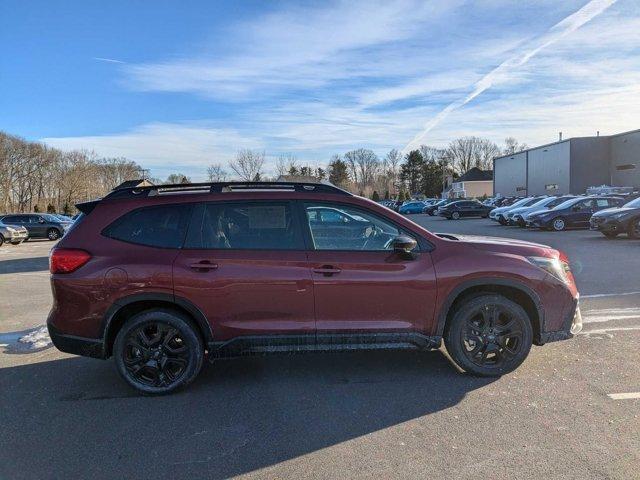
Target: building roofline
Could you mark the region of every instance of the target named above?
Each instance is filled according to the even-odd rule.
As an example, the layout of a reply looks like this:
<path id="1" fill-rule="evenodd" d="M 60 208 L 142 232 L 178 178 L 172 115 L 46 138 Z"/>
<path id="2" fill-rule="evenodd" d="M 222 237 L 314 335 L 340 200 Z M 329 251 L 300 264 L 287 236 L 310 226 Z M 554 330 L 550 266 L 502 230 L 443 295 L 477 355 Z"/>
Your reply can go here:
<path id="1" fill-rule="evenodd" d="M 494 160 L 512 157 L 519 154 L 558 144 L 569 142 L 573 140 L 584 139 L 598 138 L 607 139 L 611 138 L 625 135 L 640 132 L 640 129 L 637 129 L 628 131 L 610 135 L 590 136 L 583 136 L 573 137 L 560 141 L 552 142 L 545 144 L 533 147 L 517 152 L 510 154 L 497 156 L 492 159 Z"/>

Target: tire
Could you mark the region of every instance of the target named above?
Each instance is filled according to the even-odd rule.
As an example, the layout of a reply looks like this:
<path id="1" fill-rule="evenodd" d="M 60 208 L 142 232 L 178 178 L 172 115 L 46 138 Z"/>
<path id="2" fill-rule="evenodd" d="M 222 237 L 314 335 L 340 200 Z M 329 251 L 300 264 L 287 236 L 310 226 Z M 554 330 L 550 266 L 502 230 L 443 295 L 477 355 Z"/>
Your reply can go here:
<path id="1" fill-rule="evenodd" d="M 507 225 L 506 219 L 502 216 L 500 216 L 498 220 L 500 225 L 505 226 Z"/>
<path id="2" fill-rule="evenodd" d="M 640 217 L 639 217 L 631 220 L 630 219 L 628 230 L 628 236 L 633 239 L 640 239 Z"/>
<path id="3" fill-rule="evenodd" d="M 558 217 L 554 219 L 553 219 L 551 223 L 553 231 L 562 231 L 566 229 L 566 222 L 562 217 Z"/>
<path id="4" fill-rule="evenodd" d="M 458 212 L 454 212 L 451 214 L 451 218 L 455 220 L 459 220 L 460 218 L 460 213 Z"/>
<path id="5" fill-rule="evenodd" d="M 50 241 L 54 241 L 60 239 L 61 235 L 60 231 L 56 228 L 51 228 L 47 230 L 47 237 Z"/>
<path id="6" fill-rule="evenodd" d="M 606 238 L 611 239 L 615 239 L 618 235 L 618 233 L 616 232 L 603 232 L 603 234 Z"/>
<path id="7" fill-rule="evenodd" d="M 429 216 L 434 216 L 435 214 L 435 212 L 431 210 L 428 212 Z"/>
<path id="8" fill-rule="evenodd" d="M 202 339 L 190 320 L 185 316 L 175 311 L 164 309 L 146 310 L 135 315 L 125 323 L 118 333 L 113 348 L 113 354 L 118 372 L 127 383 L 145 395 L 160 395 L 170 393 L 191 383 L 197 376 L 202 366 L 204 357 L 204 347 Z"/>
<path id="9" fill-rule="evenodd" d="M 0 236 L 0 248 L 3 245 L 5 240 L 4 239 L 3 235 L 1 233 Z"/>
<path id="10" fill-rule="evenodd" d="M 446 348 L 453 361 L 467 373 L 479 376 L 500 376 L 515 370 L 528 356 L 533 340 L 533 331 L 530 318 L 520 305 L 498 294 L 484 294 L 467 299 L 458 306 L 445 327 L 444 338 Z"/>

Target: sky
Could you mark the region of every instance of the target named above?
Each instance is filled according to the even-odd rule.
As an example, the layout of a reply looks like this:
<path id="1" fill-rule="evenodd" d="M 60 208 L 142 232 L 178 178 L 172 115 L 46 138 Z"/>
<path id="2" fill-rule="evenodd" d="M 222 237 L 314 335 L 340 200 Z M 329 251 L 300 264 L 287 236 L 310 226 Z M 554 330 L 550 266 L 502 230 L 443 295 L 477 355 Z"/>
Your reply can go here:
<path id="1" fill-rule="evenodd" d="M 302 165 L 325 166 L 333 154 L 368 147 L 383 157 L 392 147 L 405 152 L 421 144 L 443 147 L 454 138 L 467 135 L 486 137 L 500 144 L 510 135 L 531 146 L 556 141 L 561 130 L 564 137 L 612 134 L 640 128 L 640 0 L 545 0 L 321 1 L 128 1 L 68 0 L 64 2 L 3 0 L 0 4 L 0 130 L 63 149 L 88 149 L 102 156 L 133 159 L 161 179 L 176 171 L 204 181 L 208 164 L 226 164 L 242 148 L 266 151 L 266 173 L 273 173 L 277 156 L 292 153 Z"/>

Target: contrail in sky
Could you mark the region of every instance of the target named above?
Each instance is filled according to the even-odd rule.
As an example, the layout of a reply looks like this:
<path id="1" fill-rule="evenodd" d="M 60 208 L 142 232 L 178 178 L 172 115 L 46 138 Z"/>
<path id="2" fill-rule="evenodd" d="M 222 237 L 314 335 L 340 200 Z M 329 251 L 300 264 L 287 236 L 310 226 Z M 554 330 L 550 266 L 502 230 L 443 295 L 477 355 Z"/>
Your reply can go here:
<path id="1" fill-rule="evenodd" d="M 614 4 L 618 0 L 592 0 L 577 11 L 556 24 L 543 34 L 530 41 L 526 50 L 515 54 L 503 62 L 474 84 L 473 90 L 464 97 L 449 104 L 427 123 L 419 134 L 403 148 L 403 154 L 418 148 L 423 142 L 430 131 L 452 112 L 462 107 L 491 87 L 501 76 L 513 69 L 524 65 L 536 54 L 565 36 L 573 32 Z"/>

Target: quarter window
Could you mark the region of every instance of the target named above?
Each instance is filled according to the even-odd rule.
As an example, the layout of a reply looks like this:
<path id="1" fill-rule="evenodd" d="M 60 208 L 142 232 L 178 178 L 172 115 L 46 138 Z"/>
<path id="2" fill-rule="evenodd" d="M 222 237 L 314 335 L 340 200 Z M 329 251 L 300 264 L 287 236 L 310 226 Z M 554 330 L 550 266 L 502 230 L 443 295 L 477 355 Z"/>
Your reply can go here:
<path id="1" fill-rule="evenodd" d="M 180 248 L 185 237 L 191 205 L 187 204 L 176 204 L 142 208 L 134 210 L 121 217 L 106 228 L 103 232 L 104 236 L 131 243 L 164 248 Z"/>
<path id="2" fill-rule="evenodd" d="M 320 250 L 388 251 L 392 249 L 391 243 L 400 233 L 399 229 L 392 223 L 373 213 L 362 209 L 341 205 L 330 205 L 306 203 L 304 207 L 314 248 Z"/>
<path id="3" fill-rule="evenodd" d="M 185 247 L 198 249 L 281 250 L 304 250 L 304 245 L 300 231 L 294 220 L 291 207 L 288 202 L 247 202 L 245 203 L 217 203 L 201 204 L 196 207 Z"/>

